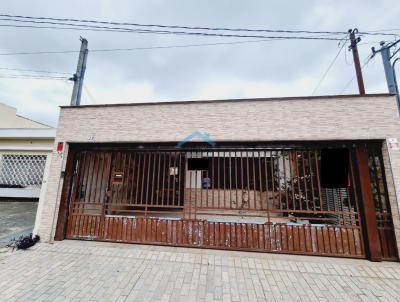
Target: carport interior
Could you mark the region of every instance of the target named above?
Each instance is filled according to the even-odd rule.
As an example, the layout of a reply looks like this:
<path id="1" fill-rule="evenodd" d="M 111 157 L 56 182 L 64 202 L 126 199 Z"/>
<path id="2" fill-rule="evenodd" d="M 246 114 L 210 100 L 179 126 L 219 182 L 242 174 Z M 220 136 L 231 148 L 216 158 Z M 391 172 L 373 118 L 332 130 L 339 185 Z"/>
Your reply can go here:
<path id="1" fill-rule="evenodd" d="M 385 178 L 380 142 L 344 143 L 322 143 L 316 144 L 219 144 L 215 147 L 198 144 L 188 144 L 179 148 L 174 145 L 110 145 L 104 144 L 70 145 L 56 235 L 56 240 L 64 238 L 211 248 L 364 258 L 375 260 L 397 260 L 397 253 Z"/>

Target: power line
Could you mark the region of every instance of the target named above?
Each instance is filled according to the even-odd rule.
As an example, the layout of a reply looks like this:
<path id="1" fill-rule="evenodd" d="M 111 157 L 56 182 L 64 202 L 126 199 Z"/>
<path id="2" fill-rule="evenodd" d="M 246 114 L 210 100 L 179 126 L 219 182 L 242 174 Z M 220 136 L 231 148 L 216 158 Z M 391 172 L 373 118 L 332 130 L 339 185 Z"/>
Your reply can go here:
<path id="1" fill-rule="evenodd" d="M 50 71 L 42 70 L 38 70 L 26 69 L 12 68 L 0 67 L 0 70 L 20 71 L 25 72 L 45 73 L 48 74 L 59 74 L 70 75 L 73 73 L 61 72 Z"/>
<path id="2" fill-rule="evenodd" d="M 92 52 L 105 52 L 124 51 L 145 50 L 159 49 L 180 48 L 198 47 L 207 46 L 226 45 L 241 44 L 252 43 L 267 42 L 272 41 L 283 40 L 285 39 L 264 39 L 262 40 L 252 40 L 242 41 L 222 42 L 208 43 L 192 44 L 174 45 L 146 47 L 121 48 L 107 49 L 94 49 L 89 51 Z"/>
<path id="3" fill-rule="evenodd" d="M 129 31 L 109 30 L 103 29 L 89 28 L 69 27 L 46 26 L 44 26 L 26 25 L 8 24 L 0 24 L 0 27 L 4 27 L 21 28 L 43 29 L 51 29 L 70 30 L 75 30 L 80 31 L 84 30 L 95 31 L 101 31 L 108 32 L 106 31 L 113 32 L 127 32 Z"/>
<path id="4" fill-rule="evenodd" d="M 97 103 L 95 99 L 87 86 L 87 84 L 86 86 L 84 82 L 83 84 L 83 87 L 90 100 L 90 101 L 92 104 L 96 104 Z"/>
<path id="5" fill-rule="evenodd" d="M 74 53 L 78 53 L 81 51 L 77 50 L 67 50 L 65 51 L 44 51 L 26 52 L 14 52 L 4 53 L 0 53 L 0 56 L 17 55 L 30 55 L 49 54 L 63 54 Z"/>
<path id="6" fill-rule="evenodd" d="M 250 32 L 266 32 L 271 33 L 310 34 L 325 34 L 338 35 L 347 34 L 347 32 L 339 31 L 320 31 L 298 30 L 267 29 L 234 28 L 218 27 L 185 26 L 177 25 L 148 24 L 133 23 L 127 22 L 103 21 L 83 19 L 63 18 L 45 17 L 41 16 L 37 17 L 29 16 L 18 15 L 4 14 L 0 14 L 1 17 L 11 18 L 15 18 L 31 20 L 49 20 L 54 21 L 86 23 L 97 24 L 109 25 L 128 26 L 140 27 L 161 28 L 176 29 L 195 30 L 218 31 Z M 368 31 L 364 32 L 360 32 L 359 34 L 370 35 L 394 35 L 391 33 L 387 33 L 380 31 Z M 391 29 L 390 31 L 394 31 L 397 29 Z"/>
<path id="7" fill-rule="evenodd" d="M 116 27 L 99 26 L 93 25 L 77 24 L 61 22 L 42 21 L 26 20 L 10 19 L 0 18 L 0 21 L 9 21 L 25 23 L 44 24 L 68 26 L 73 26 L 77 28 L 75 29 L 91 29 L 106 30 L 122 32 L 141 32 L 145 33 L 146 32 L 163 33 L 162 31 L 158 32 L 158 31 L 135 29 Z M 70 29 L 72 28 L 67 28 Z"/>
<path id="8" fill-rule="evenodd" d="M 148 50 L 165 49 L 178 48 L 182 48 L 199 47 L 208 46 L 229 45 L 266 42 L 274 41 L 285 40 L 284 38 L 281 39 L 271 39 L 249 40 L 243 41 L 221 42 L 210 43 L 188 44 L 177 45 L 155 46 L 143 47 L 121 48 L 99 49 L 90 49 L 90 53 L 97 52 L 112 52 L 125 51 Z M 0 53 L 0 56 L 16 55 L 20 55 L 55 54 L 59 54 L 78 53 L 81 51 L 77 50 L 66 50 L 64 51 L 46 51 L 24 52 L 20 52 Z M 367 45 L 376 43 L 380 42 L 373 42 L 369 43 L 361 43 L 358 45 Z"/>
<path id="9" fill-rule="evenodd" d="M 353 75 L 353 76 L 345 85 L 340 92 L 339 95 L 344 93 L 348 87 L 354 80 L 356 76 L 357 75 Z M 366 65 L 370 62 L 373 57 L 372 55 L 371 55 L 367 57 L 363 65 L 362 64 L 361 70 L 363 70 Z"/>
<path id="10" fill-rule="evenodd" d="M 250 40 L 242 41 L 222 42 L 208 43 L 190 44 L 172 45 L 160 46 L 140 47 L 126 48 L 121 48 L 99 49 L 90 49 L 90 52 L 106 52 L 125 51 L 148 50 L 162 49 L 179 48 L 199 47 L 206 46 L 229 45 L 240 44 L 255 43 L 284 40 L 285 39 L 262 39 L 258 40 Z M 0 56 L 17 55 L 24 55 L 55 54 L 59 54 L 78 53 L 81 51 L 77 50 L 66 50 L 64 51 L 46 51 L 24 52 L 20 52 L 0 53 Z"/>
<path id="11" fill-rule="evenodd" d="M 373 33 L 380 32 L 385 32 L 396 31 L 400 31 L 400 28 L 396 28 L 394 29 L 388 29 L 372 30 L 367 31 Z"/>
<path id="12" fill-rule="evenodd" d="M 54 78 L 61 78 L 65 79 L 67 77 L 63 77 L 49 76 L 34 75 L 28 74 L 1 74 L 0 72 L 0 75 L 7 76 L 21 76 L 26 77 L 24 76 L 30 77 L 28 76 L 39 77 Z"/>
<path id="13" fill-rule="evenodd" d="M 9 76 L 4 76 L 0 75 L 0 78 L 5 79 L 14 79 L 31 80 L 56 80 L 67 81 L 67 79 L 65 78 L 55 78 L 37 77 L 27 77 Z"/>
<path id="14" fill-rule="evenodd" d="M 335 63 L 341 52 L 346 44 L 347 38 L 342 44 L 337 53 L 331 62 L 326 70 L 323 74 L 318 83 L 314 89 L 312 93 L 312 95 L 314 95 L 329 72 L 332 67 Z"/>
<path id="15" fill-rule="evenodd" d="M 160 30 L 156 31 L 152 30 L 138 30 L 126 28 L 96 26 L 82 25 L 77 25 L 65 23 L 47 22 L 25 21 L 20 22 L 46 23 L 50 23 L 56 25 L 63 25 L 76 26 L 74 27 L 44 26 L 27 25 L 7 24 L 0 24 L 0 26 L 5 27 L 27 28 L 42 29 L 50 29 L 73 30 L 103 31 L 129 33 L 159 34 L 185 35 L 194 36 L 220 37 L 241 38 L 251 38 L 274 39 L 302 40 L 319 40 L 338 41 L 342 40 L 340 38 L 336 38 L 316 36 L 273 36 L 259 35 L 225 34 L 221 34 L 201 32 L 174 31 Z"/>
<path id="16" fill-rule="evenodd" d="M 394 57 L 400 50 L 400 48 L 398 48 L 398 49 L 394 51 L 390 58 L 394 58 Z"/>
<path id="17" fill-rule="evenodd" d="M 235 31 L 260 32 L 264 32 L 295 33 L 305 33 L 330 34 L 334 33 L 343 34 L 346 32 L 331 32 L 323 31 L 317 32 L 313 31 L 293 30 L 282 30 L 260 29 L 236 28 L 225 28 L 219 27 L 215 28 L 211 27 L 187 26 L 171 25 L 149 24 L 144 24 L 124 22 L 103 21 L 82 19 L 63 18 L 41 17 L 43 16 L 37 17 L 17 15 L 0 14 L 1 17 L 14 18 L 45 20 L 61 21 L 72 22 L 87 23 L 102 24 L 114 25 L 127 26 L 146 27 L 167 28 L 181 29 L 194 30 L 199 30 L 222 31 Z"/>
<path id="18" fill-rule="evenodd" d="M 2 74 L 0 72 L 0 77 L 3 78 L 23 79 L 44 79 L 63 80 L 67 80 L 69 79 L 65 77 L 53 76 L 43 76 L 39 75 L 23 74 L 6 74 L 8 73 Z"/>

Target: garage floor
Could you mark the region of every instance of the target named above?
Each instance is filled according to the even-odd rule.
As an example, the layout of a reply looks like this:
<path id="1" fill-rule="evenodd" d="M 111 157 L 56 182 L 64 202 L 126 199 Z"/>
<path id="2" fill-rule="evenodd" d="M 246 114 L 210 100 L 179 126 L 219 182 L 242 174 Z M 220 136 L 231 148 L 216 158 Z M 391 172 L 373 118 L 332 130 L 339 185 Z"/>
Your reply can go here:
<path id="1" fill-rule="evenodd" d="M 10 200 L 6 200 L 2 199 L 0 202 L 0 246 L 3 246 L 8 243 L 11 238 L 18 237 L 22 234 L 26 234 L 27 235 L 33 230 L 38 202 L 26 201 Z"/>
<path id="2" fill-rule="evenodd" d="M 275 254 L 181 248 L 129 244 L 66 240 L 52 244 L 41 243 L 26 251 L 19 251 L 0 254 L 0 286 L 1 298 L 5 301 L 195 301 L 384 301 L 400 301 L 400 263 L 392 262 L 373 263 L 366 260 Z"/>

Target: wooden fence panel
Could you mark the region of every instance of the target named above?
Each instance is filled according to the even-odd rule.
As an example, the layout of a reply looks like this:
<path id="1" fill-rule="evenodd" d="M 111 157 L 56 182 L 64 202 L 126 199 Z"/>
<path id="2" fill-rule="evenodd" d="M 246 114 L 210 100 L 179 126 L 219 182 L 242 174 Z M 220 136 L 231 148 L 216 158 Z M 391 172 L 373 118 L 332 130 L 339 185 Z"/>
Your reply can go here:
<path id="1" fill-rule="evenodd" d="M 212 248 L 268 252 L 277 252 L 297 254 L 314 254 L 332 256 L 341 256 L 359 258 L 364 258 L 364 252 L 362 244 L 361 232 L 357 229 L 339 226 L 317 227 L 311 225 L 299 226 L 283 224 L 268 225 L 264 224 L 220 223 L 209 222 L 201 220 L 172 220 L 152 218 L 114 217 L 105 217 L 90 215 L 74 215 L 70 220 L 68 238 L 75 239 L 96 240 L 118 242 L 154 244 L 189 247 Z M 105 230 L 101 235 L 101 229 Z"/>

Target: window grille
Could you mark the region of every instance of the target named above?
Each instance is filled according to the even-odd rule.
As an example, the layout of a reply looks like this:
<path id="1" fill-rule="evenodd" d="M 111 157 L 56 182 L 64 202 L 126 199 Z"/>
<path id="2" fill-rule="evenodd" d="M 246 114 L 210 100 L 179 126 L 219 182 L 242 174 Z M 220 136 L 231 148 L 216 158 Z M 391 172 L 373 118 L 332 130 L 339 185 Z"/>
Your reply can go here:
<path id="1" fill-rule="evenodd" d="M 46 155 L 24 155 L 4 154 L 0 156 L 0 187 L 40 187 L 42 183 L 44 170 L 46 161 Z"/>

